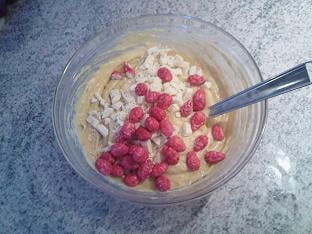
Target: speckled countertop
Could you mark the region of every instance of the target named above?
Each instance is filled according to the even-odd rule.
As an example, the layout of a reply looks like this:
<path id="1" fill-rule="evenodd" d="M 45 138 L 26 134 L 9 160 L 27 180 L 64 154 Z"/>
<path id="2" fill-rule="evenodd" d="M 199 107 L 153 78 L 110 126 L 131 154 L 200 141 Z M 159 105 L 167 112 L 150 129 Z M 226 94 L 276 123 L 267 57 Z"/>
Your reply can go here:
<path id="1" fill-rule="evenodd" d="M 104 26 L 125 17 L 169 12 L 192 15 L 214 23 L 231 33 L 241 41 L 255 58 L 265 78 L 312 58 L 312 1 L 265 0 L 253 1 L 157 1 L 111 1 L 96 0 L 92 1 L 19 1 L 10 7 L 6 21 L 0 34 L 0 202 L 0 233 L 193 233 L 312 233 L 312 87 L 305 88 L 269 101 L 269 112 L 266 130 L 261 143 L 255 155 L 248 165 L 232 180 L 213 194 L 210 198 L 187 204 L 168 208 L 149 208 L 119 201 L 100 192 L 77 175 L 65 160 L 56 142 L 52 129 L 51 114 L 53 96 L 58 78 L 65 64 L 77 48 Z"/>

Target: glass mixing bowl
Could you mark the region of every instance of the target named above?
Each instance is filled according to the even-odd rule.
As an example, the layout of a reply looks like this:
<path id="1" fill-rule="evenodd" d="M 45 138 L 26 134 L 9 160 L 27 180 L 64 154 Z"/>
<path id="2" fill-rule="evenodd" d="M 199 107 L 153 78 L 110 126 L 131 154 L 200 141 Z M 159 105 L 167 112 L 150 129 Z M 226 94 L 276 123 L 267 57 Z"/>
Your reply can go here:
<path id="1" fill-rule="evenodd" d="M 114 56 L 143 45 L 144 41 L 133 41 L 128 45 L 119 50 L 114 49 L 125 35 L 132 33 L 139 34 L 146 31 L 151 32 L 156 39 L 166 44 L 181 48 L 189 48 L 196 52 L 200 58 L 218 78 L 220 85 L 226 87 L 228 96 L 234 94 L 263 80 L 255 62 L 246 49 L 231 35 L 212 24 L 196 18 L 185 16 L 161 15 L 154 16 L 146 16 L 125 20 L 121 23 L 112 25 L 82 46 L 69 61 L 64 70 L 56 90 L 53 111 L 53 121 L 56 138 L 65 157 L 71 165 L 81 176 L 101 190 L 114 196 L 147 205 L 165 205 L 179 203 L 199 198 L 206 196 L 219 187 L 223 185 L 232 178 L 243 168 L 253 155 L 263 132 L 267 110 L 267 103 L 263 102 L 235 111 L 235 123 L 233 127 L 233 137 L 230 147 L 226 153 L 227 159 L 216 165 L 212 173 L 190 185 L 163 193 L 156 191 L 141 191 L 126 187 L 107 179 L 90 166 L 85 157 L 74 128 L 75 104 L 86 83 L 102 63 L 109 61 Z"/>

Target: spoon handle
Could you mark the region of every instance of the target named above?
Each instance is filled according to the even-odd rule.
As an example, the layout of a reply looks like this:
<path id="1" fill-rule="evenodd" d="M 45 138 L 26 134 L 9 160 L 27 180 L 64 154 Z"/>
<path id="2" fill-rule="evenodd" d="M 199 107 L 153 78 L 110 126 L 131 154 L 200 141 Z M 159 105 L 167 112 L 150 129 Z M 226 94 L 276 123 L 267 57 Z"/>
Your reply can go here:
<path id="1" fill-rule="evenodd" d="M 271 79 L 264 81 L 256 85 L 242 91 L 241 92 L 215 104 L 208 109 L 210 109 L 209 116 L 217 116 L 242 107 L 276 96 L 311 84 L 312 80 L 312 61 L 308 61 L 284 72 Z"/>

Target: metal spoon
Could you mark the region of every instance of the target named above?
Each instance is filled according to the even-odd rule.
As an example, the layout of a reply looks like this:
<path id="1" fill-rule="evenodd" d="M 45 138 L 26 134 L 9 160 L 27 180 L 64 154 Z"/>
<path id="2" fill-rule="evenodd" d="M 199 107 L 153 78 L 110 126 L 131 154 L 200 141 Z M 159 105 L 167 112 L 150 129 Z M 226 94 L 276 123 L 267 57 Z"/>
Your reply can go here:
<path id="1" fill-rule="evenodd" d="M 230 97 L 209 107 L 209 116 L 215 116 L 223 114 L 245 106 L 250 105 L 263 100 L 306 86 L 311 84 L 312 80 L 312 61 L 308 61 L 284 72 L 271 79 L 262 82 L 249 88 L 242 91 L 237 94 Z"/>

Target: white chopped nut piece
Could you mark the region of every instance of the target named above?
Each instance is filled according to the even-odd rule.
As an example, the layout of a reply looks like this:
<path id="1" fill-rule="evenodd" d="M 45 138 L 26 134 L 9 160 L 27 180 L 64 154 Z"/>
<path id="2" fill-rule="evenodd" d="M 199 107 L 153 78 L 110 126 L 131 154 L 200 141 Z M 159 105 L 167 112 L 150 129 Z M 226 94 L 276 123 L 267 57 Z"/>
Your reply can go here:
<path id="1" fill-rule="evenodd" d="M 177 95 L 173 97 L 173 103 L 175 103 L 181 106 L 183 104 L 183 100 L 182 95 L 183 94 L 179 93 Z"/>
<path id="2" fill-rule="evenodd" d="M 147 82 L 151 84 L 152 83 L 153 83 L 155 79 L 158 80 L 160 79 L 156 76 L 147 75 Z"/>
<path id="3" fill-rule="evenodd" d="M 155 58 L 154 55 L 148 55 L 145 60 L 143 64 L 142 65 L 144 68 L 149 69 L 150 69 L 151 66 L 153 66 Z"/>
<path id="4" fill-rule="evenodd" d="M 170 87 L 171 87 L 171 86 L 170 82 L 167 82 L 163 84 L 163 88 L 166 89 Z"/>
<path id="5" fill-rule="evenodd" d="M 193 89 L 191 88 L 186 88 L 184 92 L 184 95 L 183 96 L 185 100 L 186 100 L 192 97 L 193 93 Z"/>
<path id="6" fill-rule="evenodd" d="M 161 135 L 161 133 L 157 131 L 155 132 L 151 135 L 151 139 L 152 139 L 156 138 Z M 147 117 L 149 117 L 148 115 Z"/>
<path id="7" fill-rule="evenodd" d="M 100 105 L 104 107 L 104 108 L 109 105 L 103 98 L 101 101 L 100 99 Z"/>
<path id="8" fill-rule="evenodd" d="M 134 95 L 127 91 L 126 92 L 122 91 L 121 90 L 121 95 L 123 99 L 124 103 L 130 104 L 128 103 L 134 103 L 134 105 L 136 101 Z"/>
<path id="9" fill-rule="evenodd" d="M 106 110 L 105 108 L 103 112 L 101 112 L 101 116 L 103 120 L 105 118 L 111 116 L 111 114 L 115 111 L 111 108 L 106 108 Z"/>
<path id="10" fill-rule="evenodd" d="M 155 132 L 154 134 L 153 132 L 151 139 L 161 136 L 161 133 L 159 132 Z"/>
<path id="11" fill-rule="evenodd" d="M 98 99 L 93 97 L 93 98 L 90 99 L 90 103 L 93 104 L 98 102 Z"/>
<path id="12" fill-rule="evenodd" d="M 168 56 L 167 59 L 167 64 L 169 67 L 173 67 L 174 65 L 174 61 L 173 63 L 174 57 L 172 56 Z"/>
<path id="13" fill-rule="evenodd" d="M 167 87 L 169 88 L 164 89 L 165 92 L 171 95 L 175 96 L 177 94 L 177 90 L 176 89 L 172 87 Z"/>
<path id="14" fill-rule="evenodd" d="M 149 141 L 145 141 L 140 143 L 141 145 L 142 146 L 147 149 L 149 153 L 152 153 L 153 150 L 151 140 L 147 140 Z"/>
<path id="15" fill-rule="evenodd" d="M 162 84 L 161 80 L 155 77 L 150 85 L 150 87 L 149 87 L 151 91 L 161 92 L 162 90 Z"/>
<path id="16" fill-rule="evenodd" d="M 120 94 L 123 100 L 126 100 L 128 98 L 129 94 L 128 95 L 127 91 L 120 90 Z"/>
<path id="17" fill-rule="evenodd" d="M 183 86 L 183 82 L 180 81 L 179 78 L 175 77 L 173 77 L 171 81 L 172 82 L 167 82 L 170 83 L 169 86 L 170 87 L 172 88 L 179 89 L 179 87 L 181 84 L 181 82 Z"/>
<path id="18" fill-rule="evenodd" d="M 198 68 L 197 73 L 200 77 L 201 75 L 202 77 L 203 73 L 202 69 Z"/>
<path id="19" fill-rule="evenodd" d="M 111 119 L 109 118 L 105 118 L 104 120 L 104 124 L 107 125 L 109 125 L 111 121 Z"/>
<path id="20" fill-rule="evenodd" d="M 98 153 L 106 152 L 110 150 L 111 144 L 109 144 L 105 147 L 99 148 L 96 149 L 97 154 Z"/>
<path id="21" fill-rule="evenodd" d="M 89 110 L 89 115 L 91 115 L 97 118 L 97 119 L 101 119 L 101 112 L 95 110 L 91 110 L 90 112 Z"/>
<path id="22" fill-rule="evenodd" d="M 136 106 L 136 103 L 130 103 L 121 107 L 123 108 L 122 109 L 126 111 L 130 111 L 132 109 Z"/>
<path id="23" fill-rule="evenodd" d="M 95 127 L 99 124 L 99 120 L 95 117 L 93 115 L 89 115 L 86 120 L 92 127 L 97 128 Z"/>
<path id="24" fill-rule="evenodd" d="M 113 109 L 118 110 L 123 106 L 123 103 L 119 101 L 114 103 L 113 102 L 112 107 Z"/>
<path id="25" fill-rule="evenodd" d="M 183 132 L 183 136 L 189 136 L 193 133 L 192 132 L 191 126 L 189 122 L 184 122 L 182 128 Z"/>
<path id="26" fill-rule="evenodd" d="M 189 75 L 192 75 L 197 73 L 197 67 L 194 65 L 190 67 L 189 71 Z"/>
<path id="27" fill-rule="evenodd" d="M 99 92 L 96 92 L 94 95 L 97 100 L 98 98 L 98 101 L 101 101 L 103 99 L 100 94 Z"/>
<path id="28" fill-rule="evenodd" d="M 119 111 L 121 112 L 117 112 L 115 115 L 115 120 L 120 121 L 122 121 L 123 122 L 127 116 L 127 112 L 123 111 Z"/>
<path id="29" fill-rule="evenodd" d="M 162 145 L 166 143 L 167 141 L 167 137 L 166 137 L 162 135 L 158 136 L 160 137 L 160 145 Z"/>
<path id="30" fill-rule="evenodd" d="M 190 66 L 189 62 L 184 61 L 181 65 L 182 69 L 185 74 L 188 74 L 189 70 L 189 66 Z"/>
<path id="31" fill-rule="evenodd" d="M 181 68 L 174 68 L 176 69 L 171 69 L 171 73 L 172 72 L 174 76 L 182 76 L 183 73 L 182 72 Z"/>
<path id="32" fill-rule="evenodd" d="M 118 120 L 117 119 L 117 123 L 118 127 L 121 127 L 124 123 L 124 121 Z"/>
<path id="33" fill-rule="evenodd" d="M 172 112 L 176 112 L 179 111 L 180 107 L 179 109 L 179 105 L 178 105 L 174 103 L 174 104 L 171 105 L 168 110 Z"/>
<path id="34" fill-rule="evenodd" d="M 148 74 L 154 76 L 156 75 L 159 68 L 159 66 L 155 64 L 152 66 L 151 65 L 147 71 Z"/>
<path id="35" fill-rule="evenodd" d="M 106 137 L 108 134 L 108 129 L 102 124 L 100 124 L 99 120 L 92 115 L 89 115 L 86 120 L 89 124 L 99 132 L 102 136 Z"/>
<path id="36" fill-rule="evenodd" d="M 184 61 L 184 59 L 179 55 L 175 55 L 173 59 L 173 65 L 176 66 L 180 67 L 181 65 Z"/>
<path id="37" fill-rule="evenodd" d="M 132 106 L 133 107 L 137 105 L 135 97 L 133 96 L 130 100 L 129 98 L 127 105 Z"/>
<path id="38" fill-rule="evenodd" d="M 212 85 L 212 83 L 208 81 L 207 80 L 204 84 L 204 86 L 206 89 L 210 89 Z"/>
<path id="39" fill-rule="evenodd" d="M 153 143 L 159 146 L 163 145 L 167 140 L 166 137 L 165 137 L 161 135 L 153 138 L 152 139 Z"/>
<path id="40" fill-rule="evenodd" d="M 111 126 L 111 131 L 116 134 L 119 133 L 120 127 L 119 125 L 115 124 L 115 126 L 114 124 L 112 128 Z"/>
<path id="41" fill-rule="evenodd" d="M 141 83 L 143 83 L 147 81 L 148 79 L 147 75 L 145 73 L 141 72 L 142 73 L 138 73 L 135 79 L 136 79 L 136 82 Z"/>
<path id="42" fill-rule="evenodd" d="M 154 55 L 148 55 L 145 60 L 144 63 L 151 65 L 154 63 L 155 57 Z"/>
<path id="43" fill-rule="evenodd" d="M 176 117 L 179 118 L 181 117 L 181 114 L 178 110 L 175 114 Z"/>
<path id="44" fill-rule="evenodd" d="M 97 92 L 94 94 L 96 99 L 99 101 L 101 106 L 104 106 L 106 102 L 101 96 L 99 92 Z"/>
<path id="45" fill-rule="evenodd" d="M 142 104 L 144 103 L 145 99 L 145 97 L 143 96 L 137 96 L 136 99 L 137 104 L 141 105 Z"/>
<path id="46" fill-rule="evenodd" d="M 162 53 L 159 60 L 161 66 L 167 65 L 169 60 L 168 56 L 166 54 L 162 55 Z"/>
<path id="47" fill-rule="evenodd" d="M 158 163 L 162 162 L 162 155 L 159 153 L 155 154 L 153 157 L 152 155 L 152 160 L 154 163 Z"/>
<path id="48" fill-rule="evenodd" d="M 100 124 L 96 125 L 95 129 L 103 136 L 105 137 L 108 136 L 108 130 L 103 124 Z"/>
<path id="49" fill-rule="evenodd" d="M 192 87 L 190 83 L 188 82 L 186 82 L 185 85 L 187 88 L 191 88 Z"/>
<path id="50" fill-rule="evenodd" d="M 186 88 L 185 82 L 180 82 L 178 83 L 177 83 L 176 87 L 182 92 L 184 92 Z"/>
<path id="51" fill-rule="evenodd" d="M 181 81 L 177 76 L 173 76 L 173 77 L 170 83 L 171 83 L 171 86 L 177 86 L 181 84 L 183 84 L 183 82 L 181 82 Z"/>
<path id="52" fill-rule="evenodd" d="M 161 141 L 160 137 L 154 137 L 156 138 L 152 138 L 152 142 L 157 145 L 159 146 Z"/>
<path id="53" fill-rule="evenodd" d="M 121 107 L 122 111 L 127 111 L 131 109 L 128 105 L 124 105 Z"/>
<path id="54" fill-rule="evenodd" d="M 120 90 L 118 89 L 113 89 L 110 91 L 110 95 L 112 104 L 113 104 L 119 101 L 121 97 Z"/>

